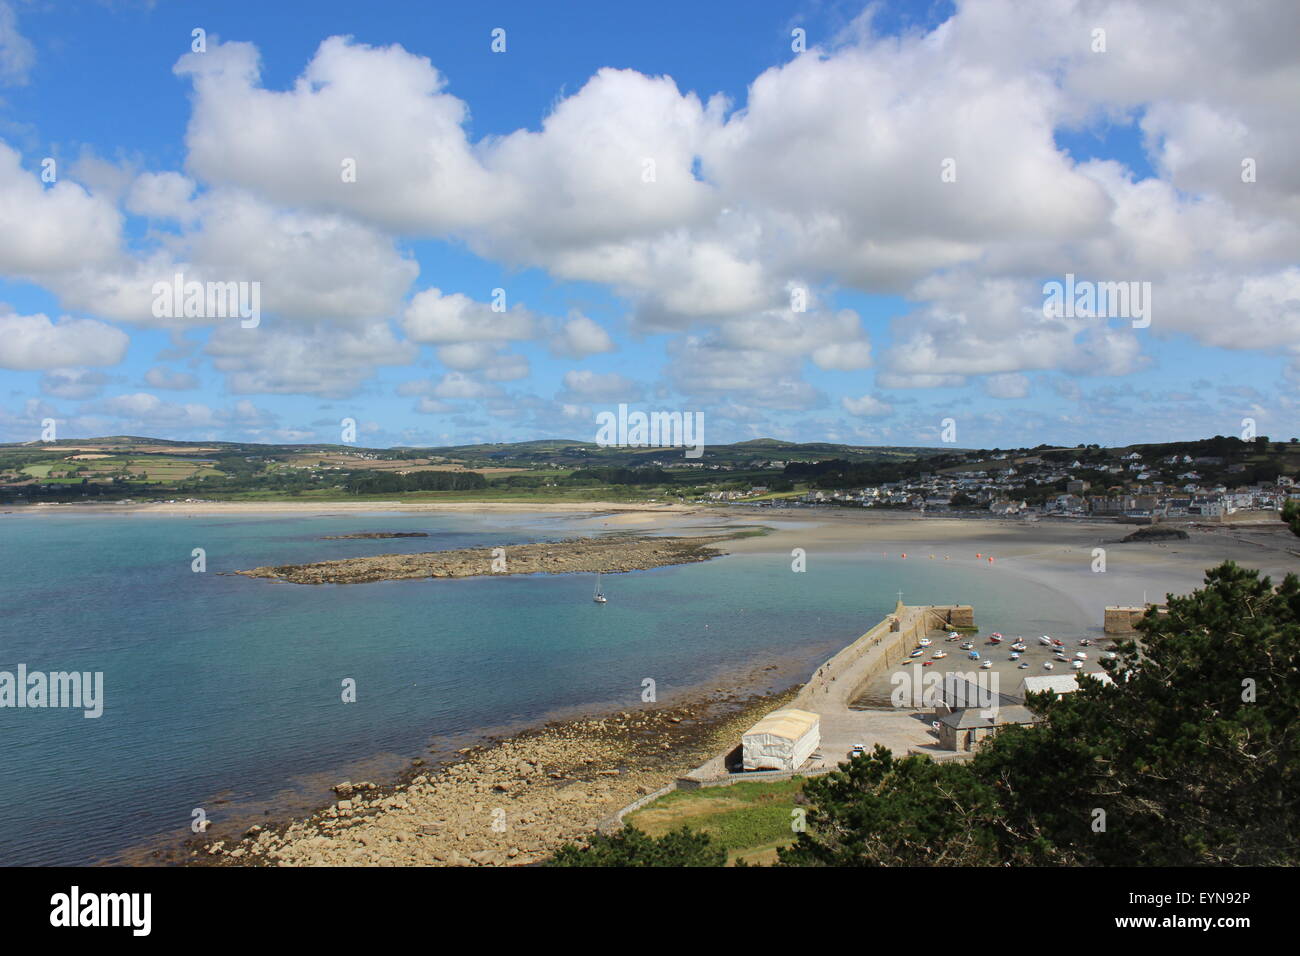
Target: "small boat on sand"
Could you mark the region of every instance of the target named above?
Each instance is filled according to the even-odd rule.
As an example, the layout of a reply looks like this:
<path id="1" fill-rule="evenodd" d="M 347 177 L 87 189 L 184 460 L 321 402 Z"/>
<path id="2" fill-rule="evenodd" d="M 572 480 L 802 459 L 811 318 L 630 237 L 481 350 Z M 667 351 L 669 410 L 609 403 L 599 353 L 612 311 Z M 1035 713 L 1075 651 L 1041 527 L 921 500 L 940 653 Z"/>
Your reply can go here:
<path id="1" fill-rule="evenodd" d="M 980 664 L 981 669 L 988 669 L 992 668 L 993 664 L 992 660 L 985 660 Z"/>
<path id="2" fill-rule="evenodd" d="M 932 653 L 931 657 L 936 660 L 945 658 L 947 656 L 947 652 L 942 650 L 938 650 Z"/>
<path id="3" fill-rule="evenodd" d="M 1022 641 L 1018 641 L 1010 646 L 1012 650 L 1018 653 L 1024 653 L 1027 649 L 1027 645 Z"/>
<path id="4" fill-rule="evenodd" d="M 1016 661 L 1020 659 L 1020 653 L 1012 653 L 1009 660 Z"/>
<path id="5" fill-rule="evenodd" d="M 1053 642 L 1051 638 L 1047 635 L 1043 635 L 1038 638 L 1039 644 L 1046 646 L 1051 646 Z"/>
<path id="6" fill-rule="evenodd" d="M 1079 661 L 1086 660 L 1088 656 L 1086 652 L 1080 651 L 1075 653 L 1074 658 Z"/>
<path id="7" fill-rule="evenodd" d="M 909 657 L 916 658 L 922 656 L 924 652 L 923 650 L 919 648 L 910 653 Z"/>
<path id="8" fill-rule="evenodd" d="M 1052 670 L 1054 667 L 1053 663 L 1049 661 L 1043 663 L 1043 670 Z"/>
<path id="9" fill-rule="evenodd" d="M 1018 665 L 1018 669 L 1025 669 L 1029 667 L 1029 663 L 1021 661 Z"/>
<path id="10" fill-rule="evenodd" d="M 989 643 L 994 644 L 1000 644 L 1003 639 L 1003 634 L 996 632 L 990 634 Z"/>
<path id="11" fill-rule="evenodd" d="M 1080 670 L 1084 666 L 1082 661 L 1076 660 L 1071 663 L 1071 667 L 1076 670 Z"/>
<path id="12" fill-rule="evenodd" d="M 973 650 L 968 653 L 968 658 L 972 660 L 979 660 L 980 656 L 979 652 Z"/>
<path id="13" fill-rule="evenodd" d="M 964 650 L 971 650 L 974 646 L 973 642 L 967 641 L 960 644 L 960 648 Z"/>
<path id="14" fill-rule="evenodd" d="M 932 641 L 927 637 L 923 637 L 919 639 L 918 644 L 919 647 L 927 647 L 931 645 Z"/>

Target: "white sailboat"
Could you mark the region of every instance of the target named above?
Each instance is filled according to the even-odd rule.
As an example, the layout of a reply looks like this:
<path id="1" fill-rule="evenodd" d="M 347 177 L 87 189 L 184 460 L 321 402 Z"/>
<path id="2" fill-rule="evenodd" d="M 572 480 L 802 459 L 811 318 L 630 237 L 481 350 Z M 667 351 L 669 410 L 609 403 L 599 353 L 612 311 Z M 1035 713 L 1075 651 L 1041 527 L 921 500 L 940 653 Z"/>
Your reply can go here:
<path id="1" fill-rule="evenodd" d="M 594 603 L 602 604 L 607 603 L 607 599 L 603 594 L 601 588 L 601 572 L 598 572 L 593 599 Z"/>

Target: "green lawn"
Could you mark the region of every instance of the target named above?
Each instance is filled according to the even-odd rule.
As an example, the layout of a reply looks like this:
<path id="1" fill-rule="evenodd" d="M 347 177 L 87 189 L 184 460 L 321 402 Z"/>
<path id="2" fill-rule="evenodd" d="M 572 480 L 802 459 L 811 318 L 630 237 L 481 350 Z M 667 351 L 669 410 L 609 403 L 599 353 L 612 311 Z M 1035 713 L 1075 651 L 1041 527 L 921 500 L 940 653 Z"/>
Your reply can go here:
<path id="1" fill-rule="evenodd" d="M 727 786 L 672 792 L 626 817 L 624 821 L 653 836 L 658 836 L 685 826 L 708 834 L 727 849 L 730 865 L 740 858 L 750 863 L 771 863 L 775 861 L 777 848 L 789 844 L 794 838 L 792 811 L 796 808 L 795 797 L 802 790 L 804 778 L 796 777 L 789 781 L 745 782 Z"/>

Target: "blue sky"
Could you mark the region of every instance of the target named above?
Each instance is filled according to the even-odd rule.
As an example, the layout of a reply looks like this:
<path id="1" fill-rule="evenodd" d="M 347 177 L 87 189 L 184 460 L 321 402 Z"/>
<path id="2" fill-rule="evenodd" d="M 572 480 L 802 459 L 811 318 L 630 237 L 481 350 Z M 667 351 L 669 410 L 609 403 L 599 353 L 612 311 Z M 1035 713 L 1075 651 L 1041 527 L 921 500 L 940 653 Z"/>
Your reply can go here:
<path id="1" fill-rule="evenodd" d="M 596 414 L 619 403 L 704 412 L 708 442 L 762 437 L 861 444 L 938 444 L 942 419 L 955 418 L 960 445 L 1159 441 L 1240 432 L 1245 417 L 1274 438 L 1296 434 L 1295 382 L 1300 344 L 1300 188 L 1295 171 L 1300 58 L 1278 41 L 1297 12 L 1284 2 L 1234 19 L 1197 4 L 1060 3 L 1031 18 L 997 3 L 613 4 L 531 4 L 51 2 L 0 1 L 0 322 L 0 441 L 32 441 L 51 417 L 64 437 L 128 433 L 187 439 L 338 441 L 340 418 L 356 418 L 364 445 L 594 437 Z M 151 284 L 180 270 L 198 281 L 259 281 L 266 304 L 255 330 L 219 316 L 162 321 L 149 313 Z M 1064 322 L 1042 316 L 1042 284 L 1071 273 L 1086 281 L 1150 283 L 1151 325 L 1135 328 L 1129 314 Z M 344 186 L 332 169 L 355 158 L 358 181 Z M 506 315 L 490 310 L 494 289 L 505 290 Z M 205 50 L 190 52 L 194 28 L 206 30 Z M 493 28 L 505 29 L 505 52 L 491 50 Z M 55 160 L 56 181 L 41 181 L 44 160 Z M 1212 50 L 1219 76 L 1201 68 Z M 1242 181 L 1247 156 L 1260 172 Z"/>

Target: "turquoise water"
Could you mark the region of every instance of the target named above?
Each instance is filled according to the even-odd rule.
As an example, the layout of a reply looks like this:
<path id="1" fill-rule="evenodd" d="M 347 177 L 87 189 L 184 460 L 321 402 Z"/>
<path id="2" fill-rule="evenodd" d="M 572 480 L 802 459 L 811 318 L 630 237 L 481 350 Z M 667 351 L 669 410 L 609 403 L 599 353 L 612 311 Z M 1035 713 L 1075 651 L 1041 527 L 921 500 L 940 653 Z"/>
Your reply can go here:
<path id="1" fill-rule="evenodd" d="M 808 573 L 792 574 L 789 554 L 733 555 L 710 562 L 605 577 L 606 606 L 591 603 L 591 576 L 530 576 L 303 586 L 219 574 L 248 567 L 358 555 L 518 543 L 571 536 L 573 525 L 551 516 L 174 517 L 17 514 L 0 519 L 0 671 L 103 671 L 104 716 L 87 720 L 79 710 L 0 708 L 0 864 L 86 863 L 159 839 L 186 839 L 193 807 L 203 807 L 216 823 L 247 810 L 321 798 L 320 785 L 368 758 L 388 754 L 390 768 L 427 752 L 428 744 L 596 706 L 640 707 L 643 678 L 655 679 L 660 699 L 707 683 L 729 669 L 778 661 L 784 685 L 803 678 L 829 654 L 875 623 L 894 603 L 896 589 L 917 603 L 977 603 L 981 616 L 1016 617 L 1016 608 L 1048 605 L 1023 585 L 1007 587 L 979 569 L 882 560 L 880 555 L 810 556 Z M 430 538 L 322 541 L 324 534 L 415 530 L 432 532 Z M 191 571 L 191 550 L 206 548 L 207 573 Z M 357 702 L 341 702 L 341 681 L 356 681 Z"/>

